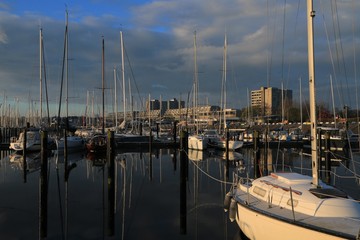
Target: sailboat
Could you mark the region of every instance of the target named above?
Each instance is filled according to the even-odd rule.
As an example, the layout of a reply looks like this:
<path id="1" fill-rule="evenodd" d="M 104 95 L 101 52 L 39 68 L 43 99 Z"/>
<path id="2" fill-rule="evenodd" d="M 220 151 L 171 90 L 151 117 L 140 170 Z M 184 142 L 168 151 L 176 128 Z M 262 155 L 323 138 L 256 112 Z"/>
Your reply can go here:
<path id="1" fill-rule="evenodd" d="M 306 176 L 293 172 L 271 173 L 270 175 L 258 178 L 252 181 L 248 179 L 242 179 L 234 173 L 234 183 L 225 197 L 225 210 L 229 210 L 230 220 L 236 221 L 241 230 L 248 238 L 257 240 L 268 239 L 272 236 L 277 239 L 360 239 L 360 204 L 345 193 L 332 186 L 323 183 L 318 177 L 318 152 L 317 141 L 312 140 L 311 147 L 312 176 Z M 315 16 L 312 0 L 307 0 L 309 81 L 310 101 L 311 135 L 315 140 L 317 132 L 315 94 L 314 44 L 313 37 L 313 20 Z"/>
<path id="2" fill-rule="evenodd" d="M 42 120 L 43 113 L 42 106 L 42 98 L 43 98 L 42 94 L 43 70 L 43 64 L 44 60 L 43 51 L 44 47 L 43 42 L 43 37 L 42 28 L 40 28 L 39 33 L 39 60 L 40 65 L 39 69 L 40 85 L 40 111 L 39 128 L 28 128 L 20 133 L 18 138 L 12 137 L 10 142 L 9 149 L 11 149 L 19 152 L 24 150 L 24 143 L 25 131 L 26 133 L 26 148 L 25 146 L 26 151 L 41 151 L 41 133 L 43 125 Z M 54 140 L 50 138 L 48 140 L 48 148 L 53 148 Z"/>
<path id="3" fill-rule="evenodd" d="M 208 147 L 209 137 L 203 134 L 199 134 L 199 129 L 197 125 L 196 126 L 196 131 L 195 133 L 188 136 L 188 147 L 189 149 L 200 150 L 204 150 Z M 193 97 L 193 112 L 194 110 L 193 117 L 194 121 L 197 121 L 198 103 L 198 89 L 199 83 L 198 85 L 197 68 L 197 60 L 196 39 L 196 32 L 194 32 L 194 76 Z"/>
<path id="4" fill-rule="evenodd" d="M 85 148 L 85 143 L 84 139 L 78 136 L 64 136 L 64 137 L 55 139 L 55 141 L 58 153 L 62 153 L 64 152 L 65 144 L 65 138 L 67 143 L 66 148 L 67 146 L 67 151 L 77 151 L 84 150 Z M 68 90 L 68 13 L 66 10 L 66 20 L 65 35 L 64 48 L 63 69 L 66 68 L 66 75 L 65 73 L 66 81 L 66 121 L 68 122 Z M 60 97 L 60 102 L 58 114 L 58 123 L 60 123 L 61 98 L 61 94 Z M 62 92 L 62 86 L 61 88 L 60 95 Z M 67 129 L 68 127 L 68 123 L 66 125 Z"/>
<path id="5" fill-rule="evenodd" d="M 227 69 L 227 37 L 225 34 L 224 45 L 223 66 L 222 92 L 221 96 L 222 108 L 223 115 L 220 119 L 220 124 L 219 129 L 223 126 L 224 134 L 226 134 L 227 127 L 226 118 L 226 91 Z M 220 136 L 216 137 L 218 138 L 212 138 L 208 143 L 209 146 L 217 148 L 223 150 L 235 151 L 243 146 L 243 141 L 236 139 L 235 135 L 231 139 L 227 139 L 227 136 L 224 137 Z M 221 119 L 223 122 L 223 124 L 221 124 Z"/>
<path id="6" fill-rule="evenodd" d="M 35 128 L 33 129 L 27 129 L 26 132 L 26 151 L 40 151 L 41 149 L 41 142 L 40 129 Z M 9 149 L 11 149 L 19 152 L 24 150 L 24 138 L 25 132 L 21 132 L 18 138 L 12 138 L 9 147 Z M 50 144 L 50 139 L 49 142 Z"/>

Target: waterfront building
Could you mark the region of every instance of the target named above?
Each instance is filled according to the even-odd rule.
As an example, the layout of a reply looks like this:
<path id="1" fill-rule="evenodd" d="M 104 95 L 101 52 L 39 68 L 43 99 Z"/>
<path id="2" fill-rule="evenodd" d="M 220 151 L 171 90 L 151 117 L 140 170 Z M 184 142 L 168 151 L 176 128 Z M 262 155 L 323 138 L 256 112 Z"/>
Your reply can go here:
<path id="1" fill-rule="evenodd" d="M 292 102 L 292 90 L 284 89 L 280 89 L 273 87 L 261 87 L 260 89 L 251 91 L 251 106 L 254 110 L 257 108 L 259 112 L 255 114 L 262 117 L 265 116 L 273 116 L 278 115 L 278 116 L 282 115 L 283 107 L 291 106 Z"/>

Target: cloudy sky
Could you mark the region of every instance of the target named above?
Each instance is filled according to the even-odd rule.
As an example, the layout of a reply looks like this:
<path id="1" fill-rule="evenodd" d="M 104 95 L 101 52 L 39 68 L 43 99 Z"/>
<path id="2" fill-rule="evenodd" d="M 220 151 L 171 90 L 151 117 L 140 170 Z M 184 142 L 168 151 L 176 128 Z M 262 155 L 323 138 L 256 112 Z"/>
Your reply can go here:
<path id="1" fill-rule="evenodd" d="M 105 42 L 105 72 L 107 113 L 111 111 L 114 99 L 114 66 L 117 70 L 118 103 L 120 112 L 122 108 L 122 85 L 120 35 L 122 30 L 126 54 L 125 59 L 126 97 L 128 102 L 132 93 L 134 106 L 139 107 L 147 98 L 167 100 L 174 98 L 185 100 L 192 95 L 194 76 L 194 32 L 196 31 L 196 50 L 199 86 L 199 103 L 220 105 L 221 86 L 223 71 L 224 36 L 227 35 L 227 106 L 240 109 L 248 105 L 248 92 L 263 86 L 292 89 L 295 100 L 299 98 L 301 78 L 303 99 L 308 97 L 306 10 L 306 1 L 246 0 L 153 0 L 79 0 L 67 1 L 3 0 L 0 4 L 0 98 L 1 108 L 19 109 L 23 115 L 30 108 L 39 109 L 39 28 L 43 29 L 46 76 L 51 115 L 57 114 L 59 103 L 63 53 L 66 9 L 69 15 L 69 114 L 85 114 L 87 95 L 94 96 L 94 108 L 97 112 L 101 106 L 101 78 L 102 35 Z M 355 66 L 359 60 L 360 42 L 359 18 L 360 2 L 356 0 L 314 0 L 314 7 L 316 11 L 315 26 L 316 83 L 318 101 L 331 104 L 330 78 L 333 82 L 335 103 L 339 107 L 345 104 L 356 109 L 357 76 Z"/>

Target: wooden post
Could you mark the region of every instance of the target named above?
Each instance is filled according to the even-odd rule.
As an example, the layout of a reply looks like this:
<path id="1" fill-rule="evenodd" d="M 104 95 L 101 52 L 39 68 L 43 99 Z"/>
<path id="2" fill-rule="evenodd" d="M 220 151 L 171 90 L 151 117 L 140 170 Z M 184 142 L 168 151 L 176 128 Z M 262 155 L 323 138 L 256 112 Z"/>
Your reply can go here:
<path id="1" fill-rule="evenodd" d="M 65 176 L 65 180 L 67 179 L 68 175 L 68 162 L 67 147 L 67 130 L 65 129 L 63 130 L 64 146 L 64 162 Z"/>
<path id="2" fill-rule="evenodd" d="M 26 155 L 26 151 L 27 137 L 27 128 L 25 128 L 23 132 L 24 136 L 23 134 L 23 153 L 24 159 Z"/>
<path id="3" fill-rule="evenodd" d="M 186 200 L 187 196 L 186 191 L 187 169 L 187 160 L 188 162 L 187 155 L 187 132 L 185 131 L 181 131 L 180 140 L 181 138 L 180 155 L 180 234 L 186 234 L 187 230 L 186 225 L 187 227 L 187 217 L 186 213 L 187 211 L 186 207 L 187 203 Z"/>
<path id="4" fill-rule="evenodd" d="M 324 136 L 325 142 L 325 182 L 328 184 L 330 184 L 331 178 L 331 163 L 330 146 L 330 133 L 327 131 Z"/>
<path id="5" fill-rule="evenodd" d="M 40 236 L 41 240 L 47 236 L 47 222 L 48 198 L 48 173 L 47 175 L 48 169 L 47 148 L 47 144 L 48 140 L 46 131 L 42 131 L 41 134 L 41 156 L 40 189 L 40 205 L 39 203 L 40 209 L 40 227 L 39 225 Z"/>
<path id="6" fill-rule="evenodd" d="M 230 129 L 226 128 L 226 162 L 225 173 L 226 179 L 229 179 L 229 139 L 230 137 L 229 130 Z"/>
<path id="7" fill-rule="evenodd" d="M 115 161 L 114 144 L 114 131 L 108 131 L 108 143 L 110 143 L 108 149 L 107 161 L 108 163 L 108 226 L 107 230 L 108 236 L 114 236 L 115 218 L 115 164 L 114 159 Z"/>
<path id="8" fill-rule="evenodd" d="M 177 131 L 177 121 L 174 121 L 173 126 L 173 140 L 174 144 L 176 144 L 176 140 L 177 134 L 176 135 Z"/>
<path id="9" fill-rule="evenodd" d="M 23 179 L 25 184 L 27 181 L 27 162 L 26 155 L 27 151 L 26 147 L 27 139 L 27 128 L 24 129 L 23 147 Z"/>
<path id="10" fill-rule="evenodd" d="M 264 147 L 264 160 L 263 158 L 264 165 L 263 176 L 267 176 L 268 174 L 268 127 L 265 128 L 265 132 L 264 136 L 265 134 Z"/>
<path id="11" fill-rule="evenodd" d="M 253 133 L 254 149 L 254 177 L 255 179 L 259 177 L 259 162 L 260 158 L 259 143 L 259 133 L 258 131 L 254 131 Z"/>
<path id="12" fill-rule="evenodd" d="M 156 130 L 157 138 L 159 138 L 159 129 L 160 131 L 159 127 L 159 123 L 156 123 Z"/>

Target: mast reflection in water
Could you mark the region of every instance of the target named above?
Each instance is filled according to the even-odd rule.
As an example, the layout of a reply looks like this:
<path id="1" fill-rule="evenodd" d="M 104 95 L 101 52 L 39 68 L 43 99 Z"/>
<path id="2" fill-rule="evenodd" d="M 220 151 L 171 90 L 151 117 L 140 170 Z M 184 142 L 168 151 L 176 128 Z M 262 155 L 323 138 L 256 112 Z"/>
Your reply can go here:
<path id="1" fill-rule="evenodd" d="M 46 239 L 222 239 L 240 239 L 238 225 L 229 221 L 228 214 L 223 210 L 224 197 L 232 181 L 232 173 L 236 164 L 244 175 L 253 173 L 253 149 L 242 149 L 241 153 L 230 153 L 226 162 L 224 152 L 203 152 L 189 151 L 186 156 L 189 160 L 187 165 L 181 166 L 180 150 L 162 149 L 155 152 L 115 152 L 113 163 L 106 160 L 106 154 L 98 155 L 83 153 L 72 153 L 68 158 L 67 175 L 65 171 L 63 156 L 52 156 L 48 158 L 47 175 L 47 219 L 41 211 L 40 190 L 39 182 L 44 180 L 38 159 L 30 157 L 26 158 L 27 164 L 23 164 L 22 156 L 1 152 L 0 169 L 0 239 L 41 239 L 40 226 L 46 226 Z M 311 159 L 300 151 L 292 148 L 279 151 L 271 150 L 260 154 L 260 163 L 266 159 L 269 171 L 290 169 L 305 174 L 311 174 Z M 360 199 L 359 185 L 354 178 L 332 177 L 331 182 L 350 193 L 355 198 Z M 347 161 L 343 161 L 332 166 L 332 171 L 341 176 L 350 174 L 343 166 Z M 27 167 L 25 172 L 23 166 Z"/>
<path id="2" fill-rule="evenodd" d="M 149 152 L 115 153 L 113 165 L 106 158 L 106 154 L 98 155 L 83 153 L 73 153 L 68 156 L 68 167 L 64 166 L 64 157 L 55 155 L 48 158 L 47 175 L 47 217 L 41 212 L 39 180 L 44 181 L 40 166 L 30 169 L 26 169 L 26 183 L 24 179 L 24 172 L 21 155 L 15 155 L 8 152 L 2 152 L 0 163 L 0 190 L 1 194 L 0 203 L 0 239 L 157 239 L 195 239 L 199 238 L 218 239 L 234 239 L 238 231 L 238 227 L 230 223 L 223 209 L 223 197 L 227 188 L 224 183 L 224 170 L 225 162 L 220 155 L 206 156 L 200 161 L 189 161 L 185 182 L 181 183 L 180 168 L 180 154 L 179 150 L 160 149 L 150 154 Z M 47 229 L 46 236 L 41 237 L 40 226 L 44 226 L 45 220 Z M 186 226 L 182 226 L 184 217 L 180 210 L 180 206 L 185 206 Z M 185 185 L 185 203 L 180 201 L 181 185 L 183 194 Z M 28 157 L 26 166 L 34 166 L 30 161 L 41 162 Z"/>

